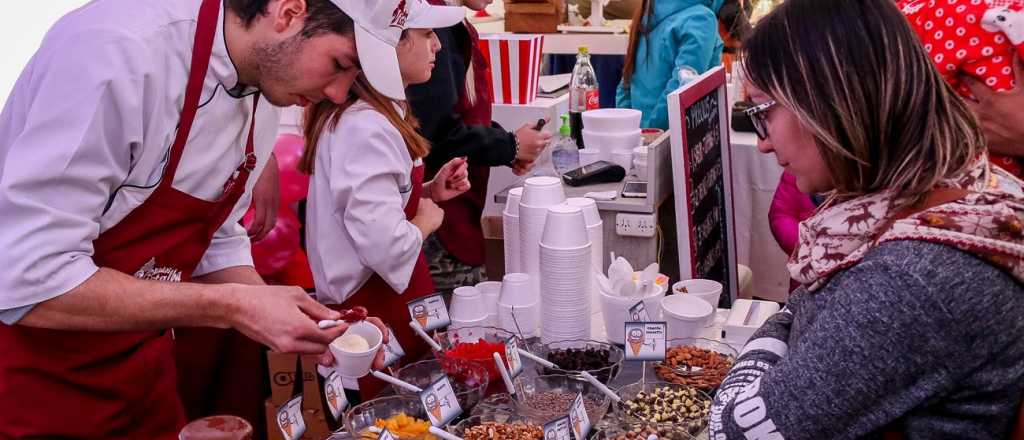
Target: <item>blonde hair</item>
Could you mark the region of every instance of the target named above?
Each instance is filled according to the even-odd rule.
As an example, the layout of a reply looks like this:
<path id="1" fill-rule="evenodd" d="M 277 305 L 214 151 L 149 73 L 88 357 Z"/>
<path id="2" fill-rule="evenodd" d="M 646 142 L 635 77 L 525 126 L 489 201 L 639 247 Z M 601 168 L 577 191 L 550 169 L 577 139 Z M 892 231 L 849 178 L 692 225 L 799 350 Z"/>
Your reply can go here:
<path id="1" fill-rule="evenodd" d="M 802 126 L 810 131 L 832 176 L 837 196 L 849 197 L 889 190 L 894 191 L 896 208 L 917 204 L 942 180 L 962 174 L 985 149 L 983 135 L 972 113 L 942 78 L 906 21 L 892 0 L 789 0 L 759 21 L 743 44 L 743 65 L 748 80 L 794 114 Z"/>
<path id="2" fill-rule="evenodd" d="M 418 123 L 405 101 L 399 101 L 387 97 L 372 87 L 362 71 L 357 76 L 352 86 L 347 100 L 340 105 L 326 100 L 311 106 L 305 110 L 303 121 L 303 132 L 306 146 L 299 164 L 299 170 L 308 174 L 313 174 L 318 143 L 323 131 L 335 129 L 344 111 L 359 100 L 365 101 L 374 109 L 384 115 L 387 119 L 400 133 L 413 160 L 424 157 L 429 153 L 430 143 L 417 132 Z M 404 118 L 395 107 L 400 107 L 404 113 Z"/>

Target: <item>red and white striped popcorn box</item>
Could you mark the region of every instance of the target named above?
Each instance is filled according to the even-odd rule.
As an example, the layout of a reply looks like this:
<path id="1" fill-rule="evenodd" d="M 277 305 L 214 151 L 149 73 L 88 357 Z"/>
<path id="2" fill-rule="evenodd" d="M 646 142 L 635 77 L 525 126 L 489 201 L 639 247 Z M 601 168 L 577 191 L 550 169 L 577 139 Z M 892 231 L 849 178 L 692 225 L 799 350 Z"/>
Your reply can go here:
<path id="1" fill-rule="evenodd" d="M 490 86 L 494 104 L 529 104 L 537 98 L 543 46 L 543 36 L 535 34 L 482 34 L 479 40 L 480 47 L 491 68 Z"/>

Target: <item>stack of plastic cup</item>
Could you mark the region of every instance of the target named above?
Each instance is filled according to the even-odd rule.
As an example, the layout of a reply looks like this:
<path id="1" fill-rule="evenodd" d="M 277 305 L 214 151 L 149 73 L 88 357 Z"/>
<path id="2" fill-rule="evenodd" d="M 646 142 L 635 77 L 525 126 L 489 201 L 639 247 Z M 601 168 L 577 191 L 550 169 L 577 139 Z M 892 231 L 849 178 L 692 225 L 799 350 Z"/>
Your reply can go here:
<path id="1" fill-rule="evenodd" d="M 548 216 L 540 246 L 541 338 L 544 343 L 576 339 L 586 339 L 590 337 L 592 268 L 591 245 L 587 232 L 585 216 L 579 207 L 563 204 L 549 208 Z"/>
<path id="2" fill-rule="evenodd" d="M 471 327 L 486 326 L 488 319 L 488 309 L 482 295 L 475 287 L 469 286 L 455 288 L 449 313 L 452 322 L 450 326 L 454 329 L 466 327 Z"/>
<path id="3" fill-rule="evenodd" d="M 553 177 L 543 176 L 526 179 L 519 209 L 519 222 L 521 245 L 521 272 L 530 275 L 533 291 L 539 293 L 540 268 L 539 247 L 549 207 L 564 203 L 565 195 L 560 179 Z"/>
<path id="4" fill-rule="evenodd" d="M 482 296 L 488 311 L 488 322 L 487 326 L 498 326 L 498 321 L 497 315 L 498 313 L 498 304 L 502 283 L 497 281 L 485 281 L 479 283 L 475 286 Z"/>
<path id="5" fill-rule="evenodd" d="M 511 273 L 520 272 L 522 263 L 519 217 L 519 207 L 521 198 L 523 191 L 522 187 L 510 189 L 503 214 L 503 226 L 505 269 L 505 273 Z"/>
<path id="6" fill-rule="evenodd" d="M 645 181 L 649 181 L 648 166 L 648 153 L 649 147 L 645 146 L 640 146 L 632 149 L 632 164 L 635 175 L 641 180 Z"/>
<path id="7" fill-rule="evenodd" d="M 533 290 L 529 275 L 521 273 L 512 273 L 504 275 L 498 302 L 498 326 L 507 331 L 525 337 L 532 337 L 537 335 L 539 312 L 538 300 Z"/>

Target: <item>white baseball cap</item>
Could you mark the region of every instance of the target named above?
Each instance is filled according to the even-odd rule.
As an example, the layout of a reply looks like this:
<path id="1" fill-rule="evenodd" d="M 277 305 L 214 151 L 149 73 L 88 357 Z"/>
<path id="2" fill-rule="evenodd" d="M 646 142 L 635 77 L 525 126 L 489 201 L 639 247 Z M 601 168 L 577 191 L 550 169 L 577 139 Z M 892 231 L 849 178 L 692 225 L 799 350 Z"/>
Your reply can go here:
<path id="1" fill-rule="evenodd" d="M 355 24 L 355 42 L 362 71 L 372 86 L 378 91 L 391 98 L 401 100 L 406 99 L 396 48 L 404 29 L 428 29 L 449 27 L 461 22 L 466 16 L 465 8 L 461 7 L 429 5 L 425 0 L 330 0 L 351 18 Z"/>

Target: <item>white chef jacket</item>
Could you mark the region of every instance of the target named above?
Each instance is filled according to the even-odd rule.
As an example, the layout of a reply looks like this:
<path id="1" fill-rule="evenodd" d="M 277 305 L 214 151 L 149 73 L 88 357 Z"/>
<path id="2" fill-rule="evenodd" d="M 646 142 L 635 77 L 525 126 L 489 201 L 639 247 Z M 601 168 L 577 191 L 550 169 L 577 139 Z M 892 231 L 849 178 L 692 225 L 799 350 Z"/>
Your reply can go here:
<path id="1" fill-rule="evenodd" d="M 405 218 L 404 209 L 412 193 L 411 170 L 419 161 L 414 162 L 400 133 L 385 117 L 363 101 L 358 101 L 343 113 L 336 129 L 323 131 L 318 143 L 314 171 L 310 183 L 307 210 L 306 240 L 318 301 L 327 304 L 339 304 L 352 295 L 376 272 L 395 291 L 400 293 L 406 290 L 422 247 L 422 232 Z"/>
<path id="2" fill-rule="evenodd" d="M 0 117 L 0 254 L 0 318 L 9 323 L 21 317 L 33 305 L 72 290 L 96 272 L 92 242 L 147 199 L 159 183 L 183 105 L 200 0 L 96 0 L 60 19 L 51 29 L 17 81 Z M 196 197 L 212 201 L 221 195 L 223 184 L 242 162 L 252 109 L 251 89 L 241 88 L 223 39 L 223 7 L 197 115 L 172 186 Z M 258 108 L 255 142 L 258 163 L 247 183 L 246 193 L 215 236 L 194 275 L 202 275 L 229 267 L 252 264 L 248 237 L 238 222 L 250 203 L 251 191 L 272 149 L 278 126 L 278 110 L 264 101 Z"/>

